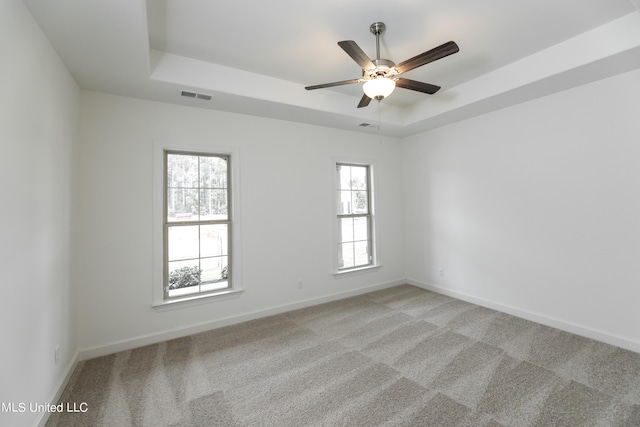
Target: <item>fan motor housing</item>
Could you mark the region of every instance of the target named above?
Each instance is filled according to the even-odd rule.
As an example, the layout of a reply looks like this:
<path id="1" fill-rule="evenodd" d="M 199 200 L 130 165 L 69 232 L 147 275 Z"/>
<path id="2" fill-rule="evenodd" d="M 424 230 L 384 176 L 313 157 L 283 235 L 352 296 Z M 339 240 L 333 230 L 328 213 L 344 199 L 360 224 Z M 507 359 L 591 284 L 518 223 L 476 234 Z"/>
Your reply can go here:
<path id="1" fill-rule="evenodd" d="M 375 66 L 375 68 L 370 70 L 363 70 L 363 76 L 366 78 L 391 77 L 397 74 L 396 70 L 394 69 L 395 63 L 392 61 L 385 59 L 375 59 L 371 61 Z"/>

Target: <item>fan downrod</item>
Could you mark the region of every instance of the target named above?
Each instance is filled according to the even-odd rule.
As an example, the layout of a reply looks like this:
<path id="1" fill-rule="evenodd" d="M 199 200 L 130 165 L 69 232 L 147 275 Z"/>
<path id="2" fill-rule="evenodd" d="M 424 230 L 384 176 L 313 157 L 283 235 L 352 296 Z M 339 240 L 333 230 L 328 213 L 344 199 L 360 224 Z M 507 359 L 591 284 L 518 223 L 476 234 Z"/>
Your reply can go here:
<path id="1" fill-rule="evenodd" d="M 380 60 L 380 36 L 386 29 L 386 25 L 382 22 L 374 22 L 370 27 L 370 32 L 375 35 L 376 39 L 376 60 Z M 374 65 L 378 66 L 378 64 Z"/>

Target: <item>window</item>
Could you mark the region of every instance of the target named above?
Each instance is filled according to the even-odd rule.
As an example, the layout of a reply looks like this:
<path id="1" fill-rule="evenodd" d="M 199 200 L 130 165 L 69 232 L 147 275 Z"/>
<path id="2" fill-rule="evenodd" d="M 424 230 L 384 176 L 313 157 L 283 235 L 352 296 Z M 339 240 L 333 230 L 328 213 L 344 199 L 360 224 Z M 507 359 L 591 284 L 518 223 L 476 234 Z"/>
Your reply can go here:
<path id="1" fill-rule="evenodd" d="M 164 211 L 163 230 L 164 252 L 164 276 L 163 280 L 164 300 L 180 298 L 197 295 L 213 294 L 230 289 L 233 278 L 231 258 L 231 232 L 230 157 L 226 155 L 169 151 L 164 150 Z"/>
<path id="2" fill-rule="evenodd" d="M 336 171 L 337 193 L 336 197 L 337 203 L 337 268 L 338 272 L 361 268 L 374 265 L 374 258 L 372 201 L 371 168 L 367 165 L 336 163 Z"/>

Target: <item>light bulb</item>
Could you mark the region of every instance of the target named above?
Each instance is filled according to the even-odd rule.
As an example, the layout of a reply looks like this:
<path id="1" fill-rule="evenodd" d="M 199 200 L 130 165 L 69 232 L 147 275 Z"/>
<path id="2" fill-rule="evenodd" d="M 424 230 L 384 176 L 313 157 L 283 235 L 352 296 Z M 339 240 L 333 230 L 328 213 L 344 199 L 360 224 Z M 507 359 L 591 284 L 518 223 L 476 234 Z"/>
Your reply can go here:
<path id="1" fill-rule="evenodd" d="M 391 94 L 395 88 L 395 81 L 389 78 L 380 77 L 370 80 L 366 81 L 363 86 L 363 90 L 366 95 L 372 99 L 377 99 L 379 100 L 384 98 Z"/>

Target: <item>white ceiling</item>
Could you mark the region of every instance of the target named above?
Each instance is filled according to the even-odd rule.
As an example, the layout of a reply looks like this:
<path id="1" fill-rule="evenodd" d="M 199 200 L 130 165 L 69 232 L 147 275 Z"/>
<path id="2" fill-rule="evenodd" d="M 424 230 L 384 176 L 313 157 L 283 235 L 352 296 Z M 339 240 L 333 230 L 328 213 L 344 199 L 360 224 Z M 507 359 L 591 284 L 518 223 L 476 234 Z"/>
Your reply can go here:
<path id="1" fill-rule="evenodd" d="M 621 72 L 640 67 L 640 15 L 631 0 L 520 0 L 397 0 L 393 2 L 376 0 L 326 0 L 310 3 L 294 0 L 228 2 L 203 0 L 23 0 L 82 89 L 241 113 L 374 133 L 379 122 L 381 133 L 392 136 L 404 136 Z M 375 21 L 383 21 L 388 28 L 381 38 L 381 57 L 398 63 L 452 39 L 460 46 L 460 52 L 406 73 L 405 77 L 442 86 L 441 91 L 431 96 L 399 88 L 379 104 L 373 101 L 368 108 L 355 108 L 362 94 L 360 84 L 306 92 L 303 86 L 355 78 L 361 75 L 360 67 L 335 44 L 341 40 L 354 40 L 371 58 L 375 58 L 375 39 L 368 27 Z M 181 88 L 214 95 L 212 102 L 179 97 Z M 375 125 L 368 128 L 356 126 L 364 122 Z"/>

